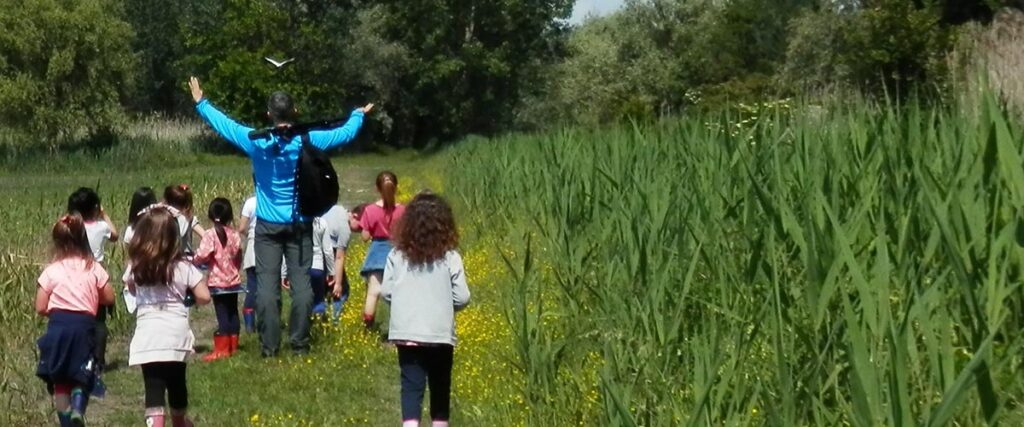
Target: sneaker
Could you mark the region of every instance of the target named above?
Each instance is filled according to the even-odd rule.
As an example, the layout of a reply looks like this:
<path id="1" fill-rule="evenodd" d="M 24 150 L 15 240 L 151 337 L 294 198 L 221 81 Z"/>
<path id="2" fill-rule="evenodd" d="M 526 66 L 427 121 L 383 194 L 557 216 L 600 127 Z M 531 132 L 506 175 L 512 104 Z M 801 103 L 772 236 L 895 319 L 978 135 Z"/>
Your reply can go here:
<path id="1" fill-rule="evenodd" d="M 312 313 L 315 315 L 322 315 L 326 313 L 326 305 L 323 301 L 319 303 L 315 304 L 312 309 Z"/>

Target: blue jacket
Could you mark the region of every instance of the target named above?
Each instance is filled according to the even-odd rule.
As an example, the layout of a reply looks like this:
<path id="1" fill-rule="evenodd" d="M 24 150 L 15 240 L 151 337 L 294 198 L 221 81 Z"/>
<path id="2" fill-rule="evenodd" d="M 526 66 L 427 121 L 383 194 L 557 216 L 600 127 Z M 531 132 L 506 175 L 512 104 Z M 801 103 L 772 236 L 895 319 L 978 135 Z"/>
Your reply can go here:
<path id="1" fill-rule="evenodd" d="M 248 133 L 254 129 L 238 123 L 220 111 L 204 98 L 196 106 L 197 112 L 217 133 L 244 152 L 252 161 L 257 201 L 256 217 L 261 221 L 278 224 L 290 224 L 296 219 L 303 221 L 307 219 L 292 214 L 295 203 L 295 175 L 297 163 L 301 149 L 301 136 L 295 136 L 288 141 L 276 136 L 270 139 L 249 140 Z M 354 139 L 362 124 L 364 115 L 362 110 L 356 109 L 343 126 L 335 129 L 309 132 L 309 138 L 312 145 L 326 151 L 345 144 Z"/>

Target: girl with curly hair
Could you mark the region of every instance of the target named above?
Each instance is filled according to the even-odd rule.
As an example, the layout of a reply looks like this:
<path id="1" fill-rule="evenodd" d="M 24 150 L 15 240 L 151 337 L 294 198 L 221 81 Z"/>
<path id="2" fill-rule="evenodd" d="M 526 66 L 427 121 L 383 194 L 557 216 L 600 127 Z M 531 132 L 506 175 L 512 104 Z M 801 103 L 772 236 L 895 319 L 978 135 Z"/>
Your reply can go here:
<path id="1" fill-rule="evenodd" d="M 457 251 L 458 235 L 451 208 L 444 199 L 432 193 L 424 192 L 415 197 L 394 229 L 394 248 L 387 257 L 383 278 L 382 297 L 392 306 L 388 339 L 397 346 L 401 380 L 401 398 L 403 427 L 419 426 L 425 387 L 430 386 L 430 410 L 433 427 L 448 427 L 453 350 L 456 343 L 454 313 L 468 305 L 470 297 L 462 259 Z"/>

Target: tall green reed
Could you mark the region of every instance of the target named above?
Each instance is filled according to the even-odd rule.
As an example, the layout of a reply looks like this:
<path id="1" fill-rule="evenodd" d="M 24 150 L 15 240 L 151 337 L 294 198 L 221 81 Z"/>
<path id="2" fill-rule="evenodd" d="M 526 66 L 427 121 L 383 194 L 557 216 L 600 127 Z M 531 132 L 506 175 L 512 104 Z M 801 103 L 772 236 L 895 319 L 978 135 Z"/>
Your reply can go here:
<path id="1" fill-rule="evenodd" d="M 517 347 L 531 425 L 595 422 L 614 425 L 929 425 L 993 423 L 1013 415 L 1019 396 L 1021 302 L 1019 283 L 1024 195 L 1021 130 L 990 96 L 978 116 L 965 116 L 952 109 L 858 103 L 826 114 L 801 115 L 802 109 L 782 109 L 743 123 L 728 115 L 690 118 L 654 125 L 517 136 L 490 141 L 471 141 L 453 149 L 448 187 L 481 231 L 507 235 L 502 249 L 514 278 L 505 297 Z M 589 408 L 578 398 L 597 387 L 600 404 Z M 598 384 L 570 380 L 597 371 Z"/>

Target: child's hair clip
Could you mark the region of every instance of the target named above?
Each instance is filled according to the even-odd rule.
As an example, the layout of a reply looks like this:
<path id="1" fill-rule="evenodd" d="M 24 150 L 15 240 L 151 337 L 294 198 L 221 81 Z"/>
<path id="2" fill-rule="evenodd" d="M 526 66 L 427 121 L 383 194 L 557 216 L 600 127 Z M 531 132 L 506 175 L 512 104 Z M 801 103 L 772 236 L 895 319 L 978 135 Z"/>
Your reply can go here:
<path id="1" fill-rule="evenodd" d="M 179 188 L 183 191 L 189 191 L 189 187 L 188 185 L 183 183 L 184 184 L 179 184 Z"/>
<path id="2" fill-rule="evenodd" d="M 142 218 L 141 217 L 149 214 L 157 210 L 164 210 L 173 215 L 173 214 L 166 206 L 159 204 L 153 204 L 139 211 L 138 217 Z"/>
<path id="3" fill-rule="evenodd" d="M 58 221 L 59 222 L 65 224 L 69 224 L 71 221 L 71 215 L 64 214 Z"/>

